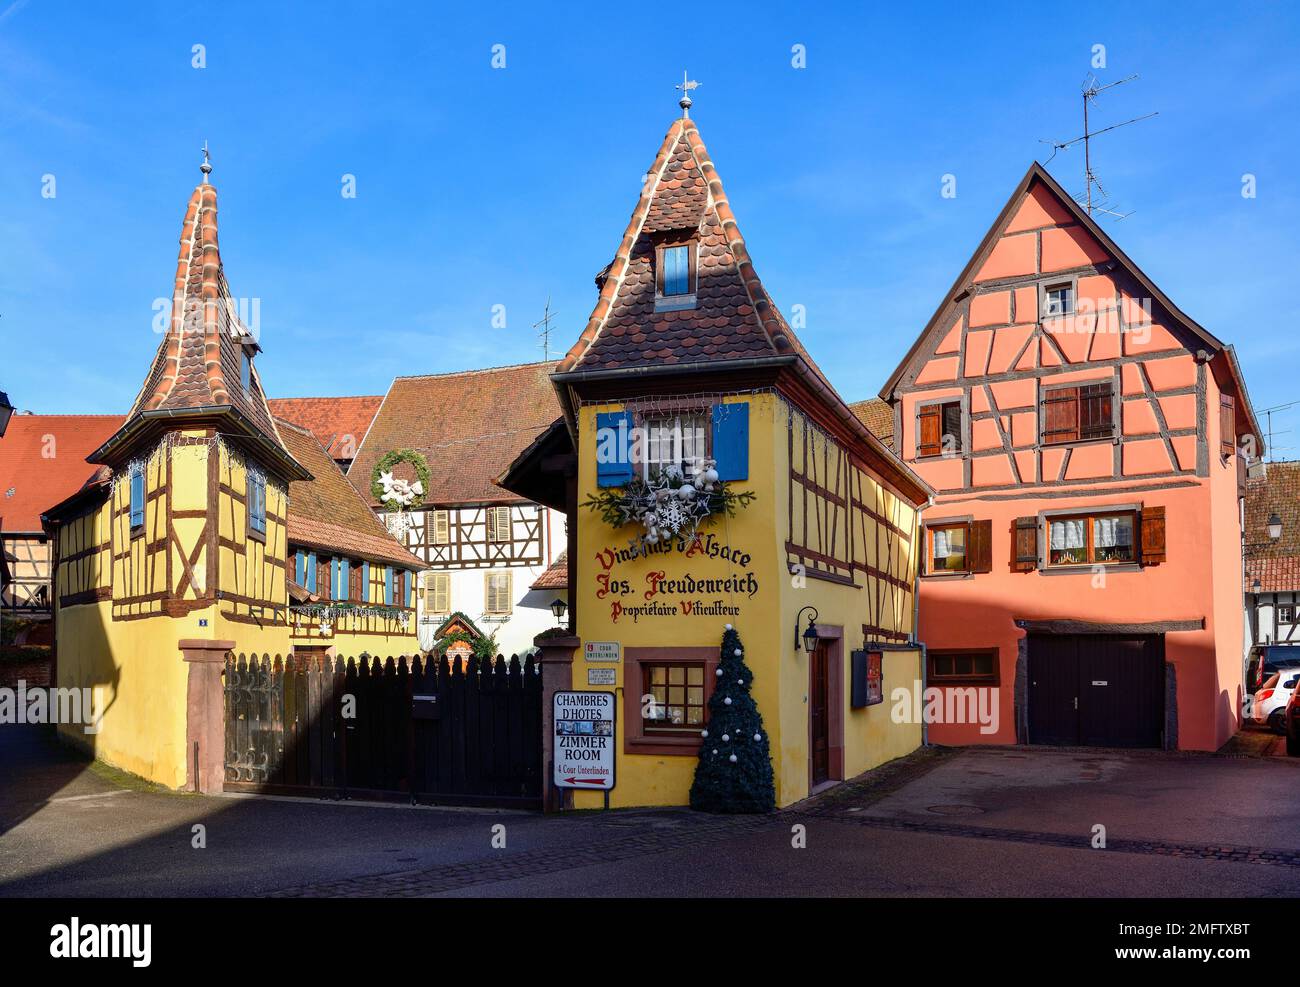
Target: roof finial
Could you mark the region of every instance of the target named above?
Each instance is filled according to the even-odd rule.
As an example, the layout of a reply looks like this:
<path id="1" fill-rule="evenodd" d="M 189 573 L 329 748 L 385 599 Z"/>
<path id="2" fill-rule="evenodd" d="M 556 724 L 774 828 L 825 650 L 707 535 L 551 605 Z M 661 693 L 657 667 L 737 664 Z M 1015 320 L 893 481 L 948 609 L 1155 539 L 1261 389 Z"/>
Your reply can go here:
<path id="1" fill-rule="evenodd" d="M 202 184 L 209 184 L 209 176 L 212 170 L 212 166 L 210 162 L 210 156 L 208 146 L 208 142 L 205 140 L 202 148 L 204 160 L 200 166 L 200 170 L 203 174 Z"/>
<path id="2" fill-rule="evenodd" d="M 699 82 L 689 79 L 688 74 L 685 70 L 683 73 L 683 83 L 674 87 L 682 91 L 682 96 L 678 103 L 682 109 L 682 115 L 684 119 L 689 119 L 689 108 L 694 104 L 690 96 L 690 92 L 699 86 Z"/>

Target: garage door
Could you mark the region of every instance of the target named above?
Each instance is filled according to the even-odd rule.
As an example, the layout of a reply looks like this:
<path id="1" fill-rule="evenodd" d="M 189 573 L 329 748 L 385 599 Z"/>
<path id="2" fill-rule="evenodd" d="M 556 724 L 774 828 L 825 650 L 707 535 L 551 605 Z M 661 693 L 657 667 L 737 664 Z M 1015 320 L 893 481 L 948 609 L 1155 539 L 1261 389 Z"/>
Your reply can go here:
<path id="1" fill-rule="evenodd" d="M 1028 698 L 1029 743 L 1044 744 L 1123 747 L 1161 747 L 1164 712 L 1164 659 L 1163 636 L 1059 635 L 1029 635 L 1028 642 L 1029 693 Z"/>

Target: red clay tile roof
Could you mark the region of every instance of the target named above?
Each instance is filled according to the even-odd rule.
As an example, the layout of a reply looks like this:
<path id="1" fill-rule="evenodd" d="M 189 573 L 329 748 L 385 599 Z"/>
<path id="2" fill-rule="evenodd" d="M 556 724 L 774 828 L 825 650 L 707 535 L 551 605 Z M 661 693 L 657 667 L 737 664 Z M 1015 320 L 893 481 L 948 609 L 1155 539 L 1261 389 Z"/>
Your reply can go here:
<path id="1" fill-rule="evenodd" d="M 339 550 L 368 560 L 386 562 L 414 570 L 424 569 L 424 563 L 406 549 L 392 536 L 350 484 L 311 432 L 284 420 L 279 420 L 279 431 L 291 455 L 312 474 L 313 479 L 291 481 L 289 487 L 288 540 L 291 544 L 326 550 Z"/>
<path id="2" fill-rule="evenodd" d="M 530 589 L 568 589 L 568 581 L 567 551 L 562 551 L 553 562 L 531 585 Z"/>
<path id="3" fill-rule="evenodd" d="M 375 504 L 370 493 L 372 471 L 376 462 L 393 449 L 412 449 L 426 456 L 431 480 L 424 499 L 427 505 L 517 501 L 523 499 L 495 485 L 494 481 L 534 439 L 554 421 L 561 410 L 549 375 L 555 363 L 536 363 L 438 375 L 395 378 L 348 473 L 348 478 L 369 504 Z M 394 474 L 412 479 L 400 465 Z"/>
<path id="4" fill-rule="evenodd" d="M 559 372 L 705 363 L 797 354 L 825 381 L 786 323 L 759 280 L 714 166 L 692 120 L 679 119 L 669 128 L 613 262 L 597 278 L 601 294 L 585 329 L 560 365 Z M 696 308 L 655 312 L 654 235 L 670 231 L 687 234 L 699 231 Z"/>
<path id="5" fill-rule="evenodd" d="M 1248 480 L 1245 503 L 1245 541 L 1251 548 L 1247 550 L 1246 571 L 1246 586 L 1251 588 L 1256 577 L 1261 581 L 1261 592 L 1300 591 L 1300 461 L 1267 462 L 1265 478 Z M 1268 538 L 1267 518 L 1274 513 L 1282 520 L 1282 537 L 1275 543 Z"/>
<path id="6" fill-rule="evenodd" d="M 78 492 L 98 471 L 84 458 L 98 448 L 121 427 L 124 419 L 122 415 L 27 415 L 15 414 L 0 442 L 0 530 L 7 532 L 41 532 L 40 514 Z"/>
<path id="7" fill-rule="evenodd" d="M 289 398 L 268 399 L 267 404 L 272 414 L 277 418 L 284 419 L 311 431 L 334 459 L 352 459 L 359 448 L 383 399 L 382 395 L 368 396 Z"/>
<path id="8" fill-rule="evenodd" d="M 240 411 L 265 436 L 282 447 L 254 364 L 250 391 L 244 391 L 241 378 L 241 350 L 247 344 L 256 349 L 255 339 L 238 317 L 223 270 L 217 243 L 217 194 L 214 186 L 204 182 L 193 191 L 182 227 L 170 326 L 158 349 L 148 375 L 128 414 L 128 422 L 142 411 L 190 409 L 227 406 Z"/>
<path id="9" fill-rule="evenodd" d="M 894 417 L 892 409 L 889 404 L 879 398 L 870 398 L 848 405 L 851 411 L 881 441 L 892 448 L 894 428 Z"/>

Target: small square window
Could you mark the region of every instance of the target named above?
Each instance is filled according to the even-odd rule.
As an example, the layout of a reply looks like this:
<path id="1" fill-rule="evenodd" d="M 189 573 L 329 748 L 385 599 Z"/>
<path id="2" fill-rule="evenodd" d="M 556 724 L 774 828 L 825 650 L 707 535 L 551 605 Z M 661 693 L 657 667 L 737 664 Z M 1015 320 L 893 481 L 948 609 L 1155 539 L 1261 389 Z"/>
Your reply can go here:
<path id="1" fill-rule="evenodd" d="M 1278 623 L 1291 624 L 1295 623 L 1295 609 L 1294 605 L 1280 605 L 1278 608 Z"/>
<path id="2" fill-rule="evenodd" d="M 961 400 L 952 400 L 921 405 L 917 410 L 919 426 L 917 441 L 919 457 L 959 454 L 963 448 L 963 413 Z"/>
<path id="3" fill-rule="evenodd" d="M 1042 298 L 1042 318 L 1057 318 L 1074 314 L 1075 306 L 1073 281 L 1044 286 Z"/>

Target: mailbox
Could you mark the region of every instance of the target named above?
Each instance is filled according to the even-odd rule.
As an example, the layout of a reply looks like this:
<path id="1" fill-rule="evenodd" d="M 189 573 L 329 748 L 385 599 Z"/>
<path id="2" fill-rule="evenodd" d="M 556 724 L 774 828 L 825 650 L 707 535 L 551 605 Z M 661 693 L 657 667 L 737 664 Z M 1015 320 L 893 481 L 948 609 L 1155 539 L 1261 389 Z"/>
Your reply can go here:
<path id="1" fill-rule="evenodd" d="M 417 720 L 433 720 L 440 719 L 441 711 L 437 694 L 415 694 L 413 698 L 413 704 L 412 717 Z"/>
<path id="2" fill-rule="evenodd" d="M 881 703 L 883 699 L 883 653 L 863 650 L 856 650 L 851 653 L 851 674 L 850 707 L 856 709 L 863 708 Z"/>

